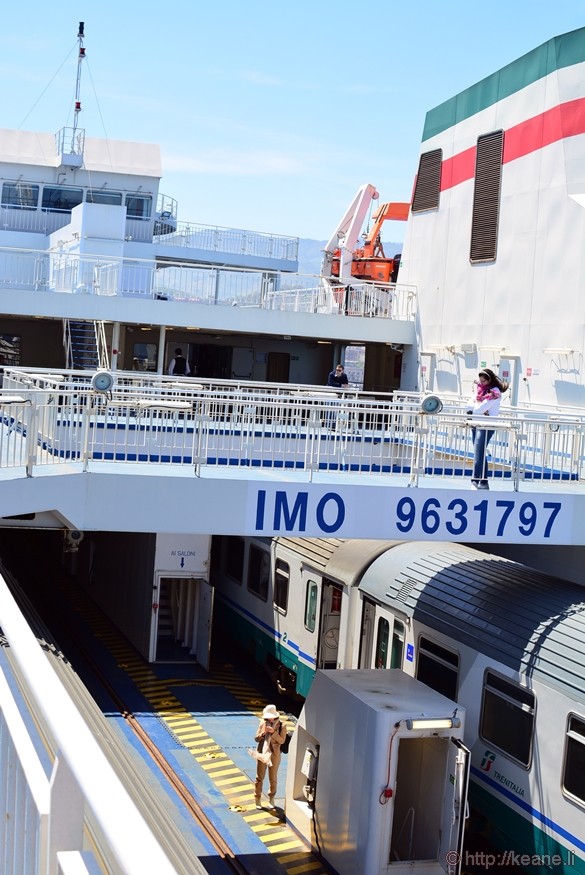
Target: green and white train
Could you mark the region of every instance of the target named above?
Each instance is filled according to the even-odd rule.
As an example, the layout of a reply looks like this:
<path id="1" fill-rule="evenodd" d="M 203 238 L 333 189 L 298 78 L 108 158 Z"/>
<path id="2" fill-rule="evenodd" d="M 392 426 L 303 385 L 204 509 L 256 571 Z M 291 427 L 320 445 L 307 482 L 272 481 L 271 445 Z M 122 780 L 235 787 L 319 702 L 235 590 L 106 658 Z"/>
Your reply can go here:
<path id="1" fill-rule="evenodd" d="M 458 544 L 356 540 L 222 537 L 215 546 L 216 621 L 272 674 L 281 690 L 306 696 L 316 668 L 399 668 L 466 707 L 465 743 L 472 751 L 470 801 L 473 810 L 489 825 L 491 842 L 508 855 L 499 862 L 531 871 L 585 873 L 585 589 L 514 562 Z"/>

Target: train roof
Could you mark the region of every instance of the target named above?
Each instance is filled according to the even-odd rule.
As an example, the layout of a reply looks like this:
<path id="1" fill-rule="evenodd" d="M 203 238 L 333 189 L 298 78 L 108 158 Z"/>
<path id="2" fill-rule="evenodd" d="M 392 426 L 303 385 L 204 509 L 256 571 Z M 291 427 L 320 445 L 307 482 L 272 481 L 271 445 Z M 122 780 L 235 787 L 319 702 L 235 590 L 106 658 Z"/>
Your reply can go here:
<path id="1" fill-rule="evenodd" d="M 409 542 L 399 544 L 381 555 L 367 568 L 359 585 L 360 591 L 381 603 L 388 603 L 427 626 L 504 664 L 524 675 L 560 689 L 575 697 L 585 695 L 583 660 L 585 648 L 585 591 L 578 585 L 554 578 L 529 567 L 504 558 L 480 552 L 462 544 Z"/>
<path id="2" fill-rule="evenodd" d="M 327 577 L 351 587 L 359 581 L 365 566 L 396 542 L 370 539 L 336 539 L 314 538 L 294 538 L 280 537 L 276 539 L 278 543 L 299 554 L 304 561 L 312 567 L 320 570 Z"/>

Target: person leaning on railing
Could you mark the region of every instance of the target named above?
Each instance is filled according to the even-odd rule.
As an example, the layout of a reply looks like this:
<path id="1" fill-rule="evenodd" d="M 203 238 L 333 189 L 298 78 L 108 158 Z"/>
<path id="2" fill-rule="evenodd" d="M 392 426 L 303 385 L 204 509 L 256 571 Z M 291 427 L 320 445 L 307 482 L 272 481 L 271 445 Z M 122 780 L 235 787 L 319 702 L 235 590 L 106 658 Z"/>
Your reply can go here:
<path id="1" fill-rule="evenodd" d="M 498 415 L 500 408 L 502 394 L 508 390 L 508 383 L 502 380 L 488 367 L 479 372 L 478 379 L 475 383 L 476 389 L 472 404 L 467 413 L 478 419 L 484 416 L 494 417 Z M 472 426 L 471 432 L 474 449 L 474 458 L 471 484 L 473 489 L 489 489 L 489 483 L 487 477 L 487 462 L 486 453 L 488 445 L 495 432 L 495 429 L 478 428 Z"/>

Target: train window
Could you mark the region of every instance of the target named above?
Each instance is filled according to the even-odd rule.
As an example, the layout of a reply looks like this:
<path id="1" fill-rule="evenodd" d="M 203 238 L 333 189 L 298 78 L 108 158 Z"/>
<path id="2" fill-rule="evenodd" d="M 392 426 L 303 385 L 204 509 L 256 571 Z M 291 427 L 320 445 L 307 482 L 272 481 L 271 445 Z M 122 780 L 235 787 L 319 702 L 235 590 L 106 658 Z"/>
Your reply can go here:
<path id="1" fill-rule="evenodd" d="M 535 708 L 535 697 L 529 690 L 488 671 L 485 676 L 480 724 L 480 736 L 487 742 L 525 767 L 530 766 Z"/>
<path id="2" fill-rule="evenodd" d="M 379 669 L 383 669 L 387 667 L 389 635 L 390 629 L 388 620 L 382 617 L 380 617 L 378 621 L 375 658 L 375 668 Z"/>
<path id="3" fill-rule="evenodd" d="M 274 586 L 274 606 L 282 613 L 286 613 L 288 602 L 289 578 L 290 578 L 289 565 L 281 559 L 277 559 L 275 567 Z"/>
<path id="4" fill-rule="evenodd" d="M 402 666 L 404 647 L 404 626 L 402 622 L 395 619 L 393 629 L 391 651 L 390 668 L 401 668 Z"/>
<path id="5" fill-rule="evenodd" d="M 449 650 L 422 635 L 419 640 L 416 678 L 450 699 L 455 700 L 457 695 L 459 658 L 457 653 Z"/>
<path id="6" fill-rule="evenodd" d="M 306 629 L 311 632 L 314 632 L 316 624 L 317 601 L 318 589 L 316 582 L 309 580 L 306 587 L 305 606 L 305 617 L 304 624 Z"/>
<path id="7" fill-rule="evenodd" d="M 264 601 L 267 601 L 269 584 L 270 560 L 270 554 L 266 551 L 259 548 L 252 544 L 250 547 L 248 562 L 248 567 L 247 586 L 250 591 Z"/>
<path id="8" fill-rule="evenodd" d="M 563 780 L 563 788 L 568 794 L 585 803 L 585 719 L 570 714 L 568 724 Z"/>
<path id="9" fill-rule="evenodd" d="M 224 538 L 225 556 L 225 567 L 227 575 L 241 585 L 243 579 L 244 557 L 244 542 L 240 537 L 227 536 Z"/>
<path id="10" fill-rule="evenodd" d="M 62 186 L 44 186 L 42 194 L 41 208 L 48 212 L 70 212 L 73 208 L 81 203 L 83 199 L 83 190 L 80 188 L 65 188 Z"/>
<path id="11" fill-rule="evenodd" d="M 35 209 L 38 203 L 39 191 L 39 185 L 20 182 L 13 183 L 5 182 L 2 187 L 1 202 L 1 206 L 8 206 L 14 209 Z"/>

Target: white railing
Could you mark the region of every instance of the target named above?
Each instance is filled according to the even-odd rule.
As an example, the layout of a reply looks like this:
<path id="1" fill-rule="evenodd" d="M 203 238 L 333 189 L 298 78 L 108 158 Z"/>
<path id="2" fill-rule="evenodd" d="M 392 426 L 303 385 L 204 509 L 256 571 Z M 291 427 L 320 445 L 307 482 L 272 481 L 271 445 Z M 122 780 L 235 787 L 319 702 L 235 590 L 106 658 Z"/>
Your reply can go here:
<path id="1" fill-rule="evenodd" d="M 413 320 L 416 312 L 416 288 L 400 284 L 378 284 L 356 281 L 345 286 L 334 280 L 313 276 L 274 271 L 256 270 L 167 262 L 157 265 L 152 260 L 88 256 L 58 251 L 51 252 L 5 248 L 0 247 L 0 287 L 48 292 L 108 296 L 120 296 L 194 303 L 216 306 L 235 306 L 284 311 Z"/>
<path id="2" fill-rule="evenodd" d="M 342 395 L 322 387 L 280 387 L 271 391 L 258 384 L 220 384 L 210 381 L 137 380 L 132 374 L 117 374 L 113 391 L 107 395 L 92 392 L 86 371 L 73 375 L 30 374 L 8 368 L 0 403 L 0 468 L 23 468 L 30 477 L 38 467 L 79 463 L 84 470 L 104 462 L 159 463 L 195 468 L 250 468 L 263 472 L 321 472 L 408 477 L 410 485 L 417 485 L 422 477 L 439 477 L 458 481 L 471 476 L 473 453 L 471 427 L 482 428 L 484 423 L 472 422 L 462 409 L 431 416 L 420 413 L 419 401 L 393 400 L 351 391 Z M 511 483 L 516 490 L 524 482 L 580 481 L 584 474 L 584 422 L 557 416 L 551 419 L 516 412 L 484 425 L 496 432 L 490 443 L 490 476 Z"/>
<path id="3" fill-rule="evenodd" d="M 55 673 L 18 608 L 4 579 L 0 575 L 0 624 L 17 664 L 27 698 L 42 721 L 42 731 L 53 739 L 58 753 L 47 775 L 4 675 L 0 670 L 0 816 L 3 826 L 0 832 L 0 870 L 3 875 L 57 875 L 74 872 L 81 875 L 105 871 L 134 875 L 176 875 L 176 871 L 145 822 Z M 106 869 L 86 847 L 95 847 L 96 830 L 99 835 L 100 858 Z"/>
<path id="4" fill-rule="evenodd" d="M 186 222 L 177 222 L 177 230 L 169 234 L 155 235 L 154 240 L 165 245 L 219 252 L 250 255 L 265 258 L 271 258 L 294 262 L 298 261 L 298 238 L 272 235 L 266 233 L 215 226 L 208 226 Z"/>
<path id="5" fill-rule="evenodd" d="M 161 194 L 158 202 L 159 214 L 143 219 L 127 217 L 125 231 L 125 239 L 143 242 L 153 242 L 164 245 L 203 250 L 210 252 L 246 255 L 294 262 L 298 261 L 298 238 L 245 230 L 202 225 L 196 223 L 176 222 L 176 201 Z M 23 208 L 17 205 L 0 205 L 0 230 L 29 232 L 48 235 L 69 225 L 71 221 L 71 210 L 45 210 L 38 208 Z M 174 229 L 169 233 L 155 233 L 159 229 L 165 226 L 165 219 L 160 217 L 162 213 L 170 213 L 166 226 Z"/>

